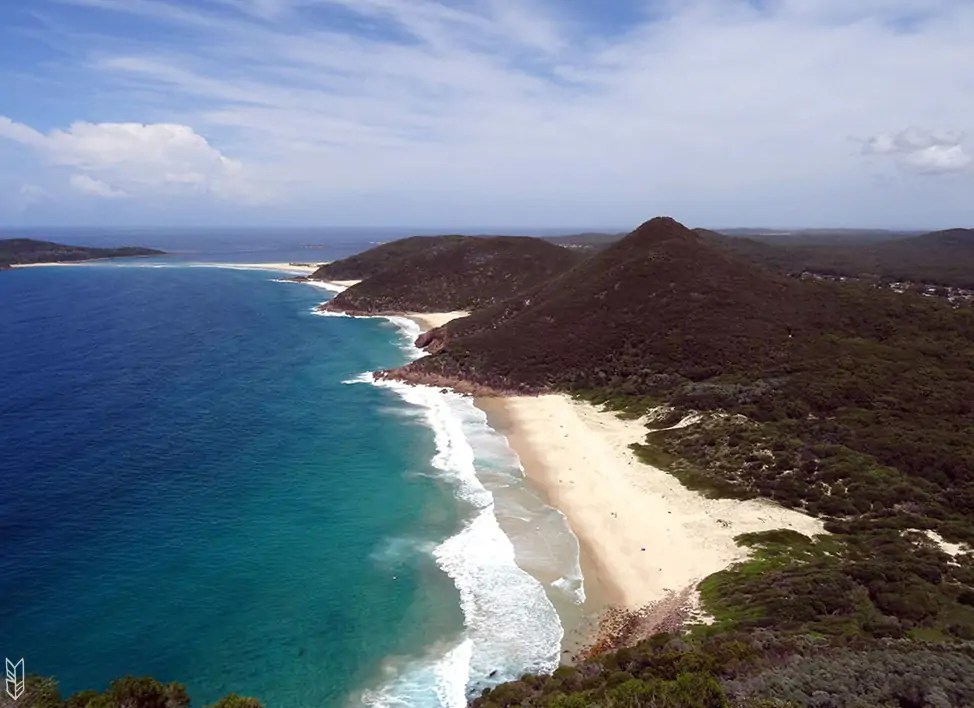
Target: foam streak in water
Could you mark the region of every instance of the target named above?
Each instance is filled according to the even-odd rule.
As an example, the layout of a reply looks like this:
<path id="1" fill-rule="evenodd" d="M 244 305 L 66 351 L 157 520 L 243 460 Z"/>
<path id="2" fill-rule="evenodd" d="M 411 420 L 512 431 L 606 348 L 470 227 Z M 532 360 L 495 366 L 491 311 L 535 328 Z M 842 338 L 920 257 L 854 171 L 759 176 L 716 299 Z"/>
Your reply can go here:
<path id="1" fill-rule="evenodd" d="M 558 666 L 563 630 L 558 616 L 539 581 L 516 565 L 514 545 L 501 528 L 494 513 L 494 497 L 478 478 L 474 453 L 466 430 L 487 426 L 485 418 L 469 398 L 430 387 L 408 385 L 393 381 L 374 381 L 374 385 L 392 390 L 408 403 L 422 410 L 434 435 L 436 450 L 432 463 L 443 479 L 455 485 L 458 497 L 472 506 L 473 517 L 461 531 L 435 548 L 433 554 L 439 567 L 453 580 L 460 594 L 466 632 L 460 642 L 440 657 L 419 664 L 365 700 L 374 705 L 449 706 L 464 707 L 468 690 L 516 678 L 526 671 L 539 672 L 551 671 Z M 413 360 L 423 354 L 412 345 L 421 328 L 407 318 L 389 317 L 402 331 L 404 349 Z"/>
<path id="2" fill-rule="evenodd" d="M 407 402 L 423 409 L 428 423 L 434 432 L 437 452 L 432 462 L 445 479 L 456 486 L 458 496 L 475 508 L 474 518 L 460 532 L 435 548 L 434 555 L 437 563 L 453 580 L 460 593 L 466 631 L 464 641 L 470 643 L 469 659 L 464 670 L 448 676 L 439 671 L 435 695 L 462 696 L 469 688 L 515 678 L 525 671 L 539 672 L 550 671 L 557 667 L 563 632 L 558 615 L 540 583 L 516 564 L 514 547 L 497 522 L 492 495 L 477 478 L 474 453 L 464 432 L 464 425 L 483 423 L 469 399 L 430 387 L 410 386 L 398 382 L 380 381 L 376 385 L 393 390 Z M 464 705 L 465 698 L 458 703 L 434 703 L 430 705 Z"/>

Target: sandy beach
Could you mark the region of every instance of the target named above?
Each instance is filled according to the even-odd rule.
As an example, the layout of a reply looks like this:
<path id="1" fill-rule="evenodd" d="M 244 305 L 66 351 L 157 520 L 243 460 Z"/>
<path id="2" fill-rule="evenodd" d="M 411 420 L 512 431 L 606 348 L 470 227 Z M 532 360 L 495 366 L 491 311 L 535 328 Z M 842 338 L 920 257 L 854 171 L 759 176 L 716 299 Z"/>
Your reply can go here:
<path id="1" fill-rule="evenodd" d="M 404 313 L 404 316 L 416 322 L 424 332 L 441 326 L 453 320 L 469 315 L 469 312 L 463 311 L 452 311 L 454 312 L 436 313 Z"/>
<path id="2" fill-rule="evenodd" d="M 477 401 L 521 458 L 527 477 L 543 491 L 550 503 L 566 514 L 589 559 L 586 586 L 595 580 L 611 605 L 636 610 L 692 588 L 703 578 L 745 558 L 747 553 L 732 540 L 737 534 L 787 527 L 808 535 L 823 531 L 821 521 L 766 501 L 710 500 L 682 486 L 673 476 L 639 461 L 627 445 L 643 440 L 647 430 L 642 422 L 620 420 L 616 415 L 562 395 L 539 396 L 484 399 Z"/>

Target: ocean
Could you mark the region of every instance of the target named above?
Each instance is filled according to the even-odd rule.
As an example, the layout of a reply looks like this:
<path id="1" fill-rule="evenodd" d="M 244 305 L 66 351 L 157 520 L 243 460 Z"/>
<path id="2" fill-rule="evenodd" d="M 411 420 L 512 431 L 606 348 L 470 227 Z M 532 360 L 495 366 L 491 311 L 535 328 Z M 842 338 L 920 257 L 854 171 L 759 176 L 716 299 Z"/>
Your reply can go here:
<path id="1" fill-rule="evenodd" d="M 403 364 L 421 354 L 410 344 L 420 330 L 408 319 L 319 316 L 313 308 L 332 294 L 320 288 L 281 280 L 285 273 L 198 266 L 207 261 L 309 261 L 338 257 L 368 247 L 362 242 L 320 250 L 255 248 L 83 266 L 19 269 L 0 276 L 0 651 L 14 660 L 24 657 L 28 672 L 56 676 L 64 694 L 106 685 L 126 673 L 185 683 L 198 707 L 231 691 L 257 697 L 269 708 L 319 708 L 333 706 L 460 706 L 485 686 L 558 665 L 565 617 L 584 598 L 577 542 L 562 516 L 526 484 L 517 458 L 470 398 L 433 389 L 372 382 L 368 372 Z"/>

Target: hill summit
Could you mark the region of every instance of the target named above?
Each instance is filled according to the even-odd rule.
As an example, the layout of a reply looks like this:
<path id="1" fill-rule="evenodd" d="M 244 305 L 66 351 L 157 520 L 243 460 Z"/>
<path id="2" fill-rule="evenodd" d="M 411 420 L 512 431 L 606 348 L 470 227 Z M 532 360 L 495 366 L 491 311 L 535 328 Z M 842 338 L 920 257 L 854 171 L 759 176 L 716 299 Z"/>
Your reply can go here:
<path id="1" fill-rule="evenodd" d="M 801 329 L 805 316 L 800 300 L 792 297 L 800 283 L 762 270 L 721 253 L 676 220 L 664 217 L 651 219 L 619 241 L 566 272 L 519 295 L 450 324 L 425 339 L 435 353 L 393 374 L 408 380 L 444 383 L 458 380 L 496 391 L 539 392 L 557 389 L 587 389 L 609 385 L 629 393 L 645 392 L 670 379 L 704 379 L 732 369 L 785 360 L 793 344 L 793 332 Z"/>

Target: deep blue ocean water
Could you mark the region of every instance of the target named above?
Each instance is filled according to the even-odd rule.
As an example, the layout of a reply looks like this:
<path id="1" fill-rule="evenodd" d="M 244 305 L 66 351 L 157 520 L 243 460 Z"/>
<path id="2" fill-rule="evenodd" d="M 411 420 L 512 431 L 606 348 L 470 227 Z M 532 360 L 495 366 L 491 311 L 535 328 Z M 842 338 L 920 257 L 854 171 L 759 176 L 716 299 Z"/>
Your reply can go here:
<path id="1" fill-rule="evenodd" d="M 139 264 L 21 269 L 0 276 L 0 652 L 25 660 L 29 672 L 57 676 L 64 692 L 105 687 L 111 678 L 130 673 L 186 683 L 197 707 L 231 691 L 258 697 L 270 708 L 375 705 L 458 705 L 496 669 L 495 681 L 556 662 L 562 630 L 550 598 L 578 590 L 577 545 L 560 516 L 526 490 L 496 506 L 490 489 L 516 489 L 521 482 L 516 458 L 468 399 L 424 389 L 370 385 L 363 372 L 400 365 L 416 354 L 408 343 L 415 333 L 408 322 L 316 316 L 311 310 L 329 294 L 264 271 L 177 267 Z M 511 539 L 500 530 L 505 516 L 525 521 L 530 533 Z M 545 575 L 564 581 L 542 586 Z"/>

